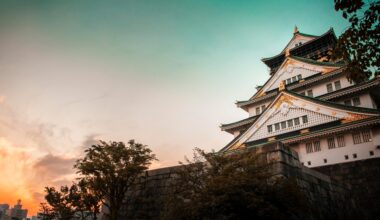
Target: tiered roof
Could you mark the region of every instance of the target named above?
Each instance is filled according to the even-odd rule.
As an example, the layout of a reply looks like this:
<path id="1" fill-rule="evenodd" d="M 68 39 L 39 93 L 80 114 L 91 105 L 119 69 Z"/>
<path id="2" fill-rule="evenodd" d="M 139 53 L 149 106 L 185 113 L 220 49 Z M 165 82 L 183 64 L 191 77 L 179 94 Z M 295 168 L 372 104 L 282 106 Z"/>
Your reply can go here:
<path id="1" fill-rule="evenodd" d="M 376 109 L 348 106 L 301 95 L 290 91 L 284 90 L 279 93 L 270 105 L 262 114 L 258 116 L 248 129 L 245 130 L 220 151 L 232 150 L 237 149 L 243 146 L 254 146 L 275 141 L 293 141 L 293 138 L 321 135 L 326 134 L 326 132 L 332 133 L 339 132 L 359 126 L 369 126 L 373 124 L 380 124 L 380 111 Z M 260 128 L 271 115 L 285 102 L 290 103 L 298 108 L 302 108 L 307 105 L 311 106 L 319 111 L 321 109 L 330 112 L 331 117 L 336 117 L 337 119 L 330 122 L 310 127 L 279 134 L 277 135 L 252 141 L 249 140 L 256 130 Z"/>
<path id="2" fill-rule="evenodd" d="M 324 71 L 305 78 L 301 81 L 291 83 L 287 85 L 291 91 L 294 87 L 297 88 L 304 85 L 310 85 L 310 83 L 314 83 L 319 81 L 323 78 L 326 78 L 334 76 L 342 72 L 343 64 L 334 63 L 330 62 L 320 62 L 313 60 L 305 58 L 293 56 L 289 55 L 283 62 L 277 70 L 276 72 L 280 71 L 282 67 L 286 65 L 288 60 L 289 62 L 293 61 L 308 64 L 315 66 L 322 67 L 327 67 L 322 69 Z M 236 103 L 238 107 L 242 107 L 246 111 L 248 106 L 259 101 L 265 100 L 267 98 L 271 98 L 275 96 L 279 89 L 277 88 L 271 90 L 267 90 L 267 84 L 274 80 L 275 80 L 276 74 L 272 74 L 271 76 L 259 90 L 249 100 L 243 101 L 239 101 Z"/>
<path id="3" fill-rule="evenodd" d="M 325 54 L 329 51 L 333 49 L 337 41 L 337 39 L 333 29 L 331 27 L 327 32 L 319 36 L 310 35 L 299 32 L 297 28 L 294 33 L 292 38 L 284 49 L 281 53 L 271 57 L 267 58 L 263 58 L 262 60 L 267 66 L 271 68 L 271 73 L 272 75 L 283 62 L 286 56 L 286 52 L 288 51 L 290 55 L 307 58 L 309 59 L 318 60 L 321 55 Z M 306 42 L 300 45 L 293 47 L 289 48 L 289 45 L 296 40 L 302 37 L 306 38 Z"/>
<path id="4" fill-rule="evenodd" d="M 271 68 L 271 75 L 264 85 L 257 88 L 258 90 L 249 100 L 241 101 L 237 101 L 236 105 L 247 112 L 252 105 L 256 105 L 273 100 L 261 114 L 253 116 L 231 123 L 221 125 L 221 130 L 233 134 L 237 131 L 239 132 L 237 136 L 220 151 L 234 150 L 243 147 L 256 146 L 276 141 L 280 141 L 284 143 L 293 143 L 298 140 L 305 139 L 336 132 L 342 132 L 348 129 L 352 129 L 364 126 L 370 126 L 374 124 L 380 124 L 380 114 L 379 110 L 367 108 L 348 106 L 343 105 L 332 102 L 336 99 L 364 92 L 378 93 L 377 96 L 380 97 L 380 90 L 377 91 L 380 85 L 380 77 L 355 85 L 339 89 L 333 92 L 316 97 L 309 97 L 294 93 L 302 91 L 311 86 L 340 77 L 345 74 L 343 70 L 345 68 L 343 63 L 322 62 L 320 58 L 333 49 L 337 40 L 333 29 L 329 29 L 327 32 L 320 36 L 309 35 L 299 32 L 296 27 L 293 37 L 279 55 L 261 60 Z M 301 109 L 311 112 L 315 118 L 315 114 L 325 118 L 325 121 L 319 121 L 315 124 L 308 124 L 309 127 L 296 130 L 285 130 L 278 133 L 266 133 L 258 129 L 263 129 L 267 120 L 278 113 L 280 107 L 285 100 L 294 109 Z M 293 72 L 292 77 L 299 73 L 295 71 L 302 71 L 302 79 L 294 81 L 290 80 L 285 87 L 284 82 L 287 72 Z M 286 114 L 277 119 L 287 118 Z M 279 84 L 283 84 L 280 88 Z M 313 105 L 313 109 L 309 108 Z"/>

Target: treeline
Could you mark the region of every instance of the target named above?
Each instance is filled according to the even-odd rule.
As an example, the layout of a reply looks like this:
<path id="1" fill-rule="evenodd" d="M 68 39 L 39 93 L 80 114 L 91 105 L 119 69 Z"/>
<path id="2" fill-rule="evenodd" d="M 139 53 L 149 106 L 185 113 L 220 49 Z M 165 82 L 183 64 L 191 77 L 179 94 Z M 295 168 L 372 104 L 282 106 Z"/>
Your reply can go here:
<path id="1" fill-rule="evenodd" d="M 45 203 L 41 203 L 39 217 L 44 220 L 51 220 L 56 219 L 60 220 L 85 219 L 89 219 L 94 220 L 98 219 L 101 208 L 107 209 L 101 213 L 107 217 L 105 219 L 116 220 L 118 212 L 122 208 L 126 193 L 142 172 L 147 170 L 152 160 L 156 159 L 151 150 L 146 146 L 132 140 L 126 145 L 122 142 L 108 142 L 100 141 L 99 144 L 93 145 L 86 150 L 84 158 L 78 160 L 74 166 L 80 177 L 70 186 L 63 186 L 59 189 L 52 187 L 45 187 Z"/>

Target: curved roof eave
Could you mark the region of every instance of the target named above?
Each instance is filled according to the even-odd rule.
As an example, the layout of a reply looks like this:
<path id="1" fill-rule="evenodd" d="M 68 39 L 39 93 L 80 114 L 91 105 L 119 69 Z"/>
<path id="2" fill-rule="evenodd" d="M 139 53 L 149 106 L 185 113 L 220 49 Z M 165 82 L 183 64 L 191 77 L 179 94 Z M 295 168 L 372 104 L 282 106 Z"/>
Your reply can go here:
<path id="1" fill-rule="evenodd" d="M 315 37 L 315 38 L 311 40 L 306 42 L 300 46 L 296 48 L 293 48 L 289 50 L 290 52 L 295 49 L 301 48 L 306 45 L 311 43 L 312 42 L 316 41 L 316 40 L 321 38 L 329 34 L 333 34 L 334 37 L 337 38 L 333 29 L 334 28 L 330 28 L 328 31 L 321 35 L 320 36 L 310 35 L 298 32 L 298 34 L 303 35 L 301 36 L 306 36 Z M 285 55 L 285 50 L 286 48 L 293 39 L 295 37 L 293 36 L 284 49 L 278 54 L 271 57 L 265 58 L 263 58 L 260 60 L 266 64 L 266 62 L 274 59 L 279 57 L 283 55 Z"/>

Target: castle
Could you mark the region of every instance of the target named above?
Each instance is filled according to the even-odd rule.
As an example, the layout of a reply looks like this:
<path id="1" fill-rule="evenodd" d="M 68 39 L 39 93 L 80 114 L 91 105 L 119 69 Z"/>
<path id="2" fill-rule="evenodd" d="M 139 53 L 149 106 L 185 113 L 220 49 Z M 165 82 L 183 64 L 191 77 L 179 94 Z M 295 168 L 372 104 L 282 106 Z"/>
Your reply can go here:
<path id="1" fill-rule="evenodd" d="M 356 219 L 374 219 L 380 215 L 380 112 L 377 108 L 380 104 L 380 78 L 376 77 L 359 84 L 352 83 L 347 78 L 343 61 L 333 62 L 330 57 L 337 41 L 333 28 L 320 36 L 307 35 L 300 32 L 295 28 L 292 38 L 280 54 L 262 60 L 270 69 L 270 77 L 263 86 L 257 86 L 257 92 L 250 99 L 236 102 L 237 106 L 248 112 L 249 116 L 239 121 L 221 125 L 221 130 L 234 135 L 234 139 L 218 152 L 228 154 L 248 148 L 254 154 L 258 155 L 263 164 L 271 164 L 273 175 L 295 179 L 298 185 L 320 216 L 311 215 L 308 219 L 318 219 L 321 215 L 336 219 L 347 219 L 347 216 Z M 181 166 L 175 166 L 146 171 L 136 183 L 135 188 L 139 189 L 137 194 L 131 197 L 133 206 L 124 208 L 119 214 L 121 219 L 134 218 L 140 213 L 144 213 L 144 219 L 157 219 L 163 208 L 164 201 L 173 184 L 176 184 L 177 173 Z M 139 202 L 139 198 L 143 198 L 149 202 Z"/>
<path id="2" fill-rule="evenodd" d="M 377 108 L 380 100 L 379 78 L 374 78 L 359 84 L 355 84 L 347 79 L 344 62 L 332 62 L 330 57 L 337 40 L 333 28 L 319 36 L 315 36 L 301 33 L 296 26 L 292 38 L 283 50 L 277 56 L 261 59 L 270 69 L 270 78 L 261 86 L 257 86 L 257 91 L 249 100 L 239 101 L 235 104 L 248 113 L 249 117 L 236 122 L 221 125 L 221 129 L 234 135 L 234 139 L 220 151 L 225 152 L 243 148 L 251 148 L 276 143 L 281 143 L 297 152 L 301 163 L 305 166 L 312 168 L 380 157 L 380 112 Z"/>

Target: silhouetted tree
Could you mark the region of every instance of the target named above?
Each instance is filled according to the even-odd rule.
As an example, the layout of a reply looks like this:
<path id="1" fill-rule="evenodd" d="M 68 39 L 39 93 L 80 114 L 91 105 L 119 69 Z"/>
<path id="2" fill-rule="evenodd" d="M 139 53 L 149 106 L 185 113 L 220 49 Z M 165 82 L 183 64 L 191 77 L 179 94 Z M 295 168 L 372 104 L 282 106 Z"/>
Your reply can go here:
<path id="1" fill-rule="evenodd" d="M 41 220 L 53 220 L 54 218 L 55 217 L 52 209 L 48 204 L 44 203 L 40 203 L 40 207 L 39 211 L 37 215 Z"/>
<path id="2" fill-rule="evenodd" d="M 187 162 L 177 174 L 177 181 L 173 183 L 172 191 L 168 197 L 165 208 L 162 212 L 161 219 L 242 219 L 304 219 L 304 217 L 309 215 L 309 205 L 308 201 L 295 182 L 289 179 L 279 178 L 273 177 L 267 165 L 263 165 L 258 156 L 248 152 L 241 152 L 237 154 L 228 156 L 211 153 L 206 153 L 202 150 L 196 149 L 193 160 L 186 159 Z"/>
<path id="3" fill-rule="evenodd" d="M 97 198 L 101 198 L 102 203 L 109 211 L 105 213 L 109 218 L 111 220 L 116 220 L 118 213 L 126 199 L 126 193 L 130 188 L 141 173 L 147 169 L 151 162 L 156 157 L 147 146 L 131 140 L 129 141 L 127 146 L 122 142 L 108 142 L 100 141 L 100 144 L 94 145 L 85 150 L 86 154 L 84 158 L 77 161 L 75 166 L 81 176 L 81 180 L 86 182 L 88 189 L 97 194 Z"/>
<path id="4" fill-rule="evenodd" d="M 379 74 L 380 62 L 380 1 L 366 1 L 366 3 L 362 0 L 334 0 L 335 4 L 335 10 L 341 11 L 344 18 L 350 22 L 350 27 L 339 37 L 338 42 L 333 54 L 333 59 L 341 59 L 347 62 L 347 67 L 345 71 L 348 73 L 349 80 L 356 82 L 368 80 L 371 76 Z"/>
<path id="5" fill-rule="evenodd" d="M 77 185 L 80 191 L 79 192 L 80 197 L 76 200 L 74 200 L 78 202 L 78 205 L 75 206 L 82 210 L 81 211 L 83 214 L 84 212 L 83 217 L 87 219 L 87 217 L 91 216 L 91 219 L 96 220 L 101 208 L 101 199 L 98 194 L 92 191 L 88 186 L 89 184 L 84 180 L 80 180 L 78 184 Z"/>
<path id="6" fill-rule="evenodd" d="M 74 186 L 70 187 L 66 186 L 62 186 L 59 190 L 55 189 L 55 187 L 45 187 L 45 191 L 46 193 L 45 198 L 50 207 L 51 211 L 56 219 L 63 220 L 70 220 L 74 217 L 75 213 L 75 209 L 73 205 L 72 204 L 76 196 L 76 187 Z"/>
<path id="7" fill-rule="evenodd" d="M 62 186 L 59 191 L 53 187 L 46 187 L 45 190 L 46 193 L 45 198 L 48 203 L 41 203 L 41 208 L 40 215 L 42 218 L 47 220 L 52 219 L 69 220 L 74 219 L 86 219 L 90 216 L 93 220 L 97 220 L 97 215 L 100 211 L 100 199 L 93 193 L 88 189 L 86 184 L 83 180 L 78 183 L 74 183 L 70 187 L 66 186 Z"/>

